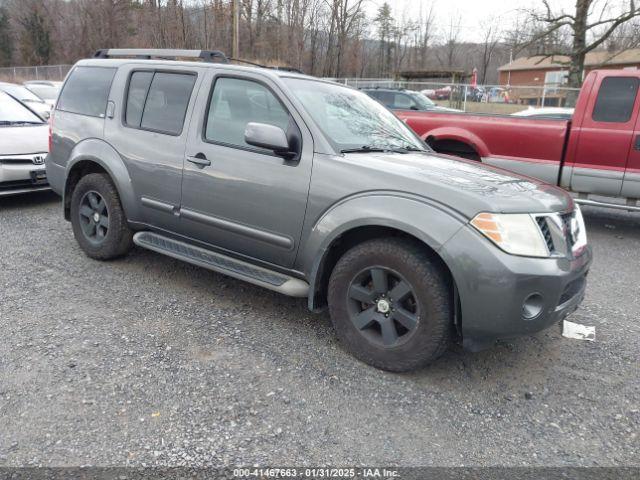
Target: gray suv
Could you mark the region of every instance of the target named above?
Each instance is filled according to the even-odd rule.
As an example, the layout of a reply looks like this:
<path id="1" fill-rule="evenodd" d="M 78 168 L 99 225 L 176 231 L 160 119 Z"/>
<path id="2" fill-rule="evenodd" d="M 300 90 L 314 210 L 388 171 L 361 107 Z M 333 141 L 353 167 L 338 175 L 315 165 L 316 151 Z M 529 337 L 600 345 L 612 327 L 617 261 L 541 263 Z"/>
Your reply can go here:
<path id="1" fill-rule="evenodd" d="M 581 304 L 592 257 L 579 208 L 564 190 L 471 161 L 436 154 L 388 110 L 362 92 L 296 73 L 229 64 L 220 52 L 149 50 L 106 50 L 76 64 L 66 79 L 53 115 L 51 149 L 46 164 L 50 184 L 63 198 L 64 213 L 82 250 L 91 258 L 106 260 L 128 254 L 133 244 L 288 295 L 307 298 L 310 310 L 328 308 L 339 340 L 355 357 L 384 370 L 402 371 L 420 367 L 440 356 L 454 338 L 460 338 L 467 349 L 480 350 L 500 339 L 536 332 L 559 322 Z M 185 61 L 190 56 L 204 61 Z"/>

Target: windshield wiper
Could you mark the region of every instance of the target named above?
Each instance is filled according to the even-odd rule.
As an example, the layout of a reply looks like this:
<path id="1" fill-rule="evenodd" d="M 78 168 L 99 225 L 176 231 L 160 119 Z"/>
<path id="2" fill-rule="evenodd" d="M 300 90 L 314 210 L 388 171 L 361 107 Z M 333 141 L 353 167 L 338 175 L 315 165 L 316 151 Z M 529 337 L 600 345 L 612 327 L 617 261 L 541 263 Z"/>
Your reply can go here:
<path id="1" fill-rule="evenodd" d="M 358 153 L 379 152 L 384 152 L 389 150 L 387 149 L 378 147 L 374 147 L 366 145 L 364 146 L 355 148 L 343 149 L 342 148 L 341 153 Z"/>
<path id="2" fill-rule="evenodd" d="M 358 148 L 343 149 L 340 153 L 359 153 L 382 152 L 388 152 L 406 154 L 410 152 L 422 152 L 427 151 L 414 146 L 408 145 L 404 147 L 375 147 L 366 145 Z"/>
<path id="3" fill-rule="evenodd" d="M 0 120 L 0 125 L 10 126 L 29 125 L 37 125 L 44 124 L 44 122 L 28 121 L 6 121 Z"/>

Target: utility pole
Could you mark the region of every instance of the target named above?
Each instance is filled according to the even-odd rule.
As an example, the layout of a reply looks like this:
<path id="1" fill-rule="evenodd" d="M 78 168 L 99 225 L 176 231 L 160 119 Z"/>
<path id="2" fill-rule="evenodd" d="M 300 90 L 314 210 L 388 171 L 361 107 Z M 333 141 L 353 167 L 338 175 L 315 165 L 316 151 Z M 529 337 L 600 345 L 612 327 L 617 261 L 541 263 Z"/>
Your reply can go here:
<path id="1" fill-rule="evenodd" d="M 511 65 L 513 62 L 513 49 L 511 48 L 510 50 L 509 67 L 508 73 L 507 86 L 510 86 L 511 74 Z"/>
<path id="2" fill-rule="evenodd" d="M 239 58 L 239 17 L 240 13 L 239 4 L 239 0 L 232 0 L 232 58 Z"/>

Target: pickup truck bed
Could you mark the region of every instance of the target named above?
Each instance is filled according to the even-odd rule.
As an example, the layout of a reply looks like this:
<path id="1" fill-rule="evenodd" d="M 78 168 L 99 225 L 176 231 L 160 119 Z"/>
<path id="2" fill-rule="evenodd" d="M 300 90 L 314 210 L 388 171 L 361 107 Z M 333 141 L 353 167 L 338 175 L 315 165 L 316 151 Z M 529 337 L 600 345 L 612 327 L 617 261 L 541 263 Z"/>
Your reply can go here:
<path id="1" fill-rule="evenodd" d="M 499 116 L 457 113 L 445 113 L 403 112 L 402 117 L 410 127 L 419 132 L 436 151 L 483 161 L 482 162 L 521 172 L 555 184 L 558 180 L 565 141 L 569 128 L 569 121 L 554 119 L 531 119 L 508 116 Z"/>
<path id="2" fill-rule="evenodd" d="M 639 210 L 640 186 L 640 96 L 638 92 L 640 84 L 640 72 L 629 70 L 604 70 L 589 72 L 578 98 L 573 119 L 569 121 L 560 119 L 537 119 L 477 114 L 406 111 L 396 111 L 397 115 L 403 120 L 438 152 L 470 158 L 544 180 L 576 193 L 580 203 L 593 203 L 592 195 L 615 197 L 626 201 L 623 207 L 630 210 Z M 621 206 L 606 202 L 605 206 Z"/>

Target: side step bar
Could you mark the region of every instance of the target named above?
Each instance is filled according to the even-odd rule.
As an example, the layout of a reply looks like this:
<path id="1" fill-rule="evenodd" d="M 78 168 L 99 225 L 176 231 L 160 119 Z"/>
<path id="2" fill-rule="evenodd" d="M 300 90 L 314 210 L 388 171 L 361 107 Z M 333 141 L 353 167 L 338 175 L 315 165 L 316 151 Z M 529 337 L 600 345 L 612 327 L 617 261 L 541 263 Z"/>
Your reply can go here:
<path id="1" fill-rule="evenodd" d="M 640 212 L 640 206 L 635 205 L 627 203 L 628 204 L 619 204 L 606 202 L 602 202 L 594 200 L 583 198 L 575 198 L 574 201 L 581 205 L 596 206 L 628 211 L 633 212 Z"/>
<path id="2" fill-rule="evenodd" d="M 277 272 L 250 264 L 246 262 L 180 241 L 169 238 L 152 232 L 144 231 L 135 234 L 133 238 L 135 244 L 141 247 L 217 272 L 293 297 L 307 297 L 309 289 L 309 284 L 302 280 Z"/>

